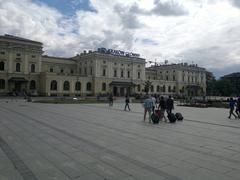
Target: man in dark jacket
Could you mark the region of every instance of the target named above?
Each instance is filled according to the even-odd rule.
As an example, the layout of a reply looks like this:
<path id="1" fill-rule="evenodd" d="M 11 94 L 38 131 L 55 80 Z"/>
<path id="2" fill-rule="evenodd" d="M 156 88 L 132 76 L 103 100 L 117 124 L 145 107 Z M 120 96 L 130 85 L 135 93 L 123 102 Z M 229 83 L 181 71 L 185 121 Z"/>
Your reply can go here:
<path id="1" fill-rule="evenodd" d="M 126 112 L 127 106 L 129 111 L 130 111 L 130 109 L 129 105 L 130 101 L 129 96 L 126 96 L 125 103 L 125 107 L 124 109 Z"/>
<path id="2" fill-rule="evenodd" d="M 167 113 L 170 114 L 168 113 L 172 113 L 172 111 L 174 108 L 174 102 L 172 98 L 171 97 L 170 95 L 166 102 Z"/>

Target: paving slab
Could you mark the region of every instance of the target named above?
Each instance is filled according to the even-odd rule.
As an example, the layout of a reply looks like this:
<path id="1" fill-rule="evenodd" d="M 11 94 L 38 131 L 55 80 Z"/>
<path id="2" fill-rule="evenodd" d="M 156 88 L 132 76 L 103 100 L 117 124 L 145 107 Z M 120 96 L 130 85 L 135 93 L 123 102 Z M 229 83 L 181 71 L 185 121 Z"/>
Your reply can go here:
<path id="1" fill-rule="evenodd" d="M 36 180 L 69 179 L 92 179 L 114 179 L 118 180 L 145 179 L 170 180 L 203 179 L 209 180 L 216 179 L 239 179 L 240 165 L 240 121 L 227 118 L 229 110 L 214 108 L 193 108 L 176 106 L 175 112 L 182 112 L 185 119 L 181 122 L 173 124 L 162 122 L 156 126 L 143 121 L 143 109 L 141 104 L 131 104 L 131 112 L 123 111 L 124 103 L 115 103 L 112 108 L 105 104 L 47 104 L 29 103 L 19 100 L 6 102 L 0 100 L 0 136 L 11 151 L 9 154 L 4 146 L 0 146 L 0 179 L 22 179 L 26 180 L 30 171 Z"/>

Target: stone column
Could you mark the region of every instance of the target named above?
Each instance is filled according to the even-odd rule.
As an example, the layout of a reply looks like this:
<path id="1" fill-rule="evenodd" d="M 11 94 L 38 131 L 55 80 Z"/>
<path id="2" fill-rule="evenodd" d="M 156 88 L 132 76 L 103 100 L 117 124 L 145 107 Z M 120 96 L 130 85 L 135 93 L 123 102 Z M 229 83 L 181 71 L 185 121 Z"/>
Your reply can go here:
<path id="1" fill-rule="evenodd" d="M 24 74 L 28 74 L 29 70 L 28 57 L 27 53 L 26 55 L 25 53 L 23 61 L 24 67 Z"/>
<path id="2" fill-rule="evenodd" d="M 7 66 L 8 70 L 8 73 L 12 73 L 13 71 L 13 65 L 14 67 L 13 62 L 13 55 L 11 51 L 10 50 L 8 57 L 8 68 Z"/>

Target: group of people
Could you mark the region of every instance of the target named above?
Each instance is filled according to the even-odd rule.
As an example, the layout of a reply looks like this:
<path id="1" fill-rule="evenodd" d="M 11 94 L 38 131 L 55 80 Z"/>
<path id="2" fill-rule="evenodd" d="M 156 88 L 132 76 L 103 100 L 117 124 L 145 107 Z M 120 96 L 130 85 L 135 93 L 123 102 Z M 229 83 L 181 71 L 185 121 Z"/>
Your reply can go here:
<path id="1" fill-rule="evenodd" d="M 232 98 L 230 98 L 229 102 L 229 106 L 230 110 L 229 113 L 229 117 L 227 118 L 231 119 L 232 114 L 235 118 L 235 119 L 239 118 L 240 120 L 240 97 L 236 100 L 235 100 Z M 235 109 L 235 114 L 234 112 Z"/>
<path id="2" fill-rule="evenodd" d="M 165 110 L 168 114 L 172 113 L 172 111 L 174 108 L 174 102 L 171 96 L 170 96 L 166 101 L 162 95 L 160 98 L 152 96 L 148 96 L 148 98 L 144 100 L 143 106 L 144 108 L 144 122 L 146 119 L 146 115 L 148 112 L 149 116 L 149 122 L 151 122 L 151 114 L 154 113 L 156 109 L 161 111 L 162 119 L 163 117 L 166 123 L 167 119 L 165 115 Z"/>

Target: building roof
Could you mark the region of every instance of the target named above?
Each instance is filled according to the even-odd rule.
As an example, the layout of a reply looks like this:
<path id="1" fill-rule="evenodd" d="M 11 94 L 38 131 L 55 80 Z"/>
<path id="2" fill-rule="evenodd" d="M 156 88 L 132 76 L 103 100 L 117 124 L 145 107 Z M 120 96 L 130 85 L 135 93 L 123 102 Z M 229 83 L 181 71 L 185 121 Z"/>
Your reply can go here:
<path id="1" fill-rule="evenodd" d="M 240 78 L 240 72 L 237 72 L 233 73 L 223 76 L 223 78 Z"/>
<path id="2" fill-rule="evenodd" d="M 0 39 L 13 40 L 25 42 L 34 43 L 41 45 L 43 44 L 40 42 L 27 39 L 16 36 L 11 35 L 7 34 L 3 35 L 5 36 L 0 36 Z"/>

